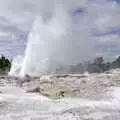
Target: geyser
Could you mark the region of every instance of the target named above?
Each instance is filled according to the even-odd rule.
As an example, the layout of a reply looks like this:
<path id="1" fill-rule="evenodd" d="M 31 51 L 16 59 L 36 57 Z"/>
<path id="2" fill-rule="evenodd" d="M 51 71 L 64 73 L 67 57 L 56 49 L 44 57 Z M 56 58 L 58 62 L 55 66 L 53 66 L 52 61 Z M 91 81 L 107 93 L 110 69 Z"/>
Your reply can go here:
<path id="1" fill-rule="evenodd" d="M 69 15 L 65 14 L 65 11 L 62 10 L 57 13 L 57 15 L 55 12 L 54 18 L 53 16 L 50 20 L 44 21 L 44 19 L 40 16 L 36 16 L 35 19 L 33 27 L 29 35 L 28 40 L 27 49 L 26 47 L 25 55 L 20 73 L 20 76 L 24 76 L 25 74 L 36 75 L 44 74 L 50 71 L 54 72 L 56 67 L 60 64 L 63 64 L 68 61 L 67 60 L 66 56 L 64 55 L 65 53 L 64 49 L 65 42 L 67 42 L 67 39 L 66 39 L 69 29 L 68 29 L 70 24 L 69 23 L 68 18 L 69 20 Z M 64 15 L 64 19 L 63 17 Z M 66 47 L 67 49 L 67 46 Z"/>
<path id="2" fill-rule="evenodd" d="M 65 6 L 61 4 L 61 5 L 56 4 L 54 11 L 50 13 L 49 18 L 47 12 L 47 18 L 45 15 L 37 14 L 34 20 L 33 25 L 33 26 L 28 37 L 28 41 L 24 56 L 23 62 L 22 62 L 20 71 L 19 75 L 22 76 L 28 74 L 32 76 L 38 76 L 42 74 L 45 74 L 49 72 L 55 72 L 56 68 L 60 65 L 64 65 L 73 64 L 86 60 L 90 59 L 93 55 L 90 53 L 94 53 L 92 52 L 93 44 L 91 40 L 88 44 L 88 40 L 90 35 L 90 30 L 82 25 L 82 23 L 77 20 L 76 19 L 70 12 L 70 10 Z M 78 19 L 82 19 L 81 17 Z"/>
<path id="3" fill-rule="evenodd" d="M 23 60 L 23 56 L 19 56 L 21 55 L 17 56 L 13 59 L 11 68 L 9 73 L 7 73 L 11 76 L 18 76 L 20 72 Z"/>

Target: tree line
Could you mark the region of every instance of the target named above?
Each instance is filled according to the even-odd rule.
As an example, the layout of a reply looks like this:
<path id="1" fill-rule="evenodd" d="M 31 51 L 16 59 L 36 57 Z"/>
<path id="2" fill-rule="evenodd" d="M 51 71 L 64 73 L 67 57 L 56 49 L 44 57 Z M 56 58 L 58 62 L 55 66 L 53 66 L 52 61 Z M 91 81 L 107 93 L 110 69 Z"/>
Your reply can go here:
<path id="1" fill-rule="evenodd" d="M 83 73 L 87 71 L 87 72 L 92 73 L 101 73 L 106 71 L 110 71 L 108 70 L 113 69 L 120 68 L 120 56 L 118 57 L 113 61 L 109 62 L 109 61 L 106 62 L 103 57 L 97 57 L 92 61 L 88 61 L 83 63 L 75 64 L 77 65 L 72 65 L 64 67 L 59 67 L 59 69 L 57 69 L 57 71 L 58 73 L 66 70 L 67 72 L 72 73 Z M 67 67 L 67 71 L 66 69 Z"/>
<path id="2" fill-rule="evenodd" d="M 110 71 L 108 70 L 113 69 L 120 68 L 120 56 L 118 57 L 113 61 L 109 62 L 108 60 L 106 63 L 103 57 L 98 57 L 93 60 L 93 62 L 88 61 L 88 62 L 81 64 L 77 65 L 80 66 L 78 65 L 82 66 L 79 68 L 84 69 L 81 71 L 85 72 L 83 71 L 88 71 L 90 73 L 101 73 L 106 71 Z"/>
<path id="3" fill-rule="evenodd" d="M 108 70 L 113 69 L 120 68 L 120 56 L 118 57 L 113 61 L 109 62 L 108 61 L 106 62 L 103 57 L 97 57 L 92 61 L 88 61 L 83 63 L 75 64 L 77 65 L 72 65 L 61 67 L 58 68 L 60 69 L 57 69 L 58 74 L 60 70 L 61 71 L 64 71 L 62 72 L 66 71 L 70 73 L 82 73 L 86 71 L 88 71 L 90 73 L 101 73 L 106 71 L 110 71 Z M 8 73 L 6 72 L 10 71 L 11 65 L 12 60 L 10 60 L 4 56 L 2 55 L 0 58 L 0 74 L 3 73 Z"/>
<path id="4" fill-rule="evenodd" d="M 10 72 L 11 65 L 11 61 L 9 59 L 2 55 L 0 58 L 0 74 L 4 74 L 8 72 L 9 70 Z"/>

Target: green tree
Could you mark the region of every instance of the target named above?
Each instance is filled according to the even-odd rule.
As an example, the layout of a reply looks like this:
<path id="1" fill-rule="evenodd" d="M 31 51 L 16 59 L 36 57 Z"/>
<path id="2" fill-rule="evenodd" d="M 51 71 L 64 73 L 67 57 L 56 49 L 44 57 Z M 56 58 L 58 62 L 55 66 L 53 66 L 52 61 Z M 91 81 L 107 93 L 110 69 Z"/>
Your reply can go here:
<path id="1" fill-rule="evenodd" d="M 93 64 L 92 63 L 93 68 L 93 72 L 104 72 L 105 63 L 104 62 L 104 58 L 102 57 L 97 57 L 96 59 L 95 57 Z"/>
<path id="2" fill-rule="evenodd" d="M 113 69 L 118 68 L 120 68 L 120 56 L 118 56 L 115 61 L 114 60 L 111 64 L 111 68 Z"/>
<path id="3" fill-rule="evenodd" d="M 2 55 L 0 59 L 0 71 L 3 73 L 10 70 L 11 64 L 12 63 L 8 60 L 10 59 L 4 58 L 6 57 Z"/>

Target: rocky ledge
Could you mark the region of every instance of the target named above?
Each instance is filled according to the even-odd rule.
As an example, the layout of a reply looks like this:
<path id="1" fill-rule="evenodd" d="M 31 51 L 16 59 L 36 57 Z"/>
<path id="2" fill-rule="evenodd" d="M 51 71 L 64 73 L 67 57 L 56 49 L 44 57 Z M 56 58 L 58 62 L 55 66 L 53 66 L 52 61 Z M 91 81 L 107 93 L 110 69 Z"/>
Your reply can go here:
<path id="1" fill-rule="evenodd" d="M 47 98 L 58 99 L 65 97 L 78 97 L 92 99 L 100 100 L 101 99 L 110 97 L 110 96 L 106 94 L 110 87 L 117 86 L 119 86 L 120 84 L 119 75 L 118 73 L 114 74 L 110 73 L 92 74 L 72 74 L 74 75 L 69 74 L 63 75 L 64 74 L 58 75 L 51 75 L 43 76 L 39 79 L 41 80 L 31 81 L 29 83 L 30 88 L 26 91 L 29 92 L 38 92 L 43 95 L 49 97 Z"/>

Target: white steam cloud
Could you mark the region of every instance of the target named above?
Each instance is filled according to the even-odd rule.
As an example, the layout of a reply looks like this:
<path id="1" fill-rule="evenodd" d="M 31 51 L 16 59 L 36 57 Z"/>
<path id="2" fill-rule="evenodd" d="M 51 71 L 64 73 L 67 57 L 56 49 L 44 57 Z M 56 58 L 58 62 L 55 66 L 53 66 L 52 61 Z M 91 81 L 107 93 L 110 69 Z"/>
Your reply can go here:
<path id="1" fill-rule="evenodd" d="M 16 16 L 18 12 L 23 18 L 30 19 L 28 24 L 19 24 L 19 27 L 23 30 L 31 29 L 29 27 L 32 26 L 28 39 L 28 43 L 26 48 L 25 55 L 22 65 L 22 68 L 19 75 L 31 74 L 36 75 L 47 72 L 49 70 L 53 71 L 58 65 L 63 64 L 72 64 L 93 58 L 99 51 L 94 47 L 100 42 L 97 42 L 98 38 L 96 36 L 94 39 L 94 34 L 108 32 L 112 29 L 118 26 L 119 20 L 120 20 L 120 16 L 118 15 L 120 10 L 119 6 L 116 2 L 112 1 L 104 0 L 99 1 L 93 0 L 56 0 L 23 0 L 19 1 L 15 0 L 4 0 L 4 2 L 1 2 L 1 7 L 3 11 L 2 5 L 4 9 L 8 9 L 12 14 L 13 10 Z M 18 22 L 19 23 L 19 19 Z"/>
<path id="2" fill-rule="evenodd" d="M 76 26 L 74 18 L 69 12 L 69 9 L 66 9 L 66 7 L 62 2 L 61 4 L 55 3 L 54 7 L 54 11 L 51 11 L 52 15 L 50 18 L 43 18 L 46 17 L 44 12 L 44 16 L 36 15 L 32 30 L 30 34 L 29 34 L 27 47 L 25 53 L 25 55 L 20 73 L 20 75 L 24 76 L 26 74 L 35 75 L 39 75 L 42 73 L 44 74 L 49 71 L 52 72 L 60 65 L 64 65 L 73 64 L 80 62 L 81 62 L 81 60 L 91 59 L 89 58 L 94 56 L 92 55 L 93 51 L 92 52 L 93 45 L 91 40 L 89 43 L 89 48 L 86 49 L 86 46 L 88 46 L 88 44 L 86 40 L 88 40 L 90 33 L 85 31 L 83 30 L 82 32 L 78 29 L 76 29 Z M 81 33 L 83 32 L 86 32 L 86 34 Z"/>

